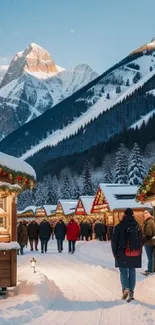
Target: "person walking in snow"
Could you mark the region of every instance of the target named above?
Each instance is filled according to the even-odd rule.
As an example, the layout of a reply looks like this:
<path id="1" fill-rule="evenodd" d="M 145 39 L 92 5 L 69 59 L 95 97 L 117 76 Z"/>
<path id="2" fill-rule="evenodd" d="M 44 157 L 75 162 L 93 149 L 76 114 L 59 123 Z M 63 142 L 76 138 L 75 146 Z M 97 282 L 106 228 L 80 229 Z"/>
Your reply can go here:
<path id="1" fill-rule="evenodd" d="M 122 299 L 126 299 L 129 303 L 134 297 L 134 290 L 136 282 L 136 268 L 141 268 L 142 244 L 142 233 L 140 227 L 134 217 L 132 209 L 127 208 L 125 212 L 122 220 L 114 229 L 111 243 L 112 247 L 112 251 L 115 258 L 115 267 L 119 267 L 120 273 L 120 279 L 122 287 Z"/>
<path id="2" fill-rule="evenodd" d="M 80 233 L 80 228 L 77 222 L 72 218 L 68 224 L 67 227 L 67 232 L 68 248 L 68 253 L 72 253 L 73 254 L 75 250 L 75 246 L 76 242 L 79 237 Z"/>
<path id="3" fill-rule="evenodd" d="M 33 242 L 35 246 L 35 250 L 38 251 L 37 244 L 38 246 L 38 239 L 39 231 L 39 227 L 38 223 L 34 220 L 30 222 L 27 228 L 29 241 L 30 243 L 30 248 L 32 252 L 33 250 Z"/>
<path id="4" fill-rule="evenodd" d="M 148 267 L 146 271 L 145 270 L 144 275 L 148 275 L 154 271 L 153 258 L 153 253 L 155 249 L 155 239 L 152 238 L 155 236 L 155 223 L 153 218 L 149 212 L 150 211 L 145 210 L 143 214 L 144 216 L 144 225 L 143 242 L 144 246 L 148 260 Z"/>
<path id="5" fill-rule="evenodd" d="M 24 247 L 27 246 L 28 238 L 27 232 L 27 228 L 25 226 L 22 221 L 20 221 L 17 229 L 17 240 L 20 246 L 20 252 L 22 256 L 24 253 Z"/>
<path id="6" fill-rule="evenodd" d="M 57 241 L 58 252 L 61 253 L 63 250 L 63 242 L 65 238 L 66 232 L 66 226 L 62 219 L 60 219 L 56 224 L 54 229 L 54 233 Z"/>
<path id="7" fill-rule="evenodd" d="M 45 219 L 40 223 L 39 228 L 39 235 L 41 243 L 41 253 L 47 252 L 47 248 L 48 242 L 50 238 L 52 232 L 52 228 L 49 222 Z"/>

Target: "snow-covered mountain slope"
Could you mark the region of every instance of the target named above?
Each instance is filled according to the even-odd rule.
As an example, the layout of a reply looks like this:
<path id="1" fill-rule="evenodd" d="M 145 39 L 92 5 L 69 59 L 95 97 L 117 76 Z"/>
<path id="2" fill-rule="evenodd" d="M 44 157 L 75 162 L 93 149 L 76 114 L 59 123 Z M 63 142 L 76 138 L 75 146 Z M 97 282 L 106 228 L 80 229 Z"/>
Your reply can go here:
<path id="1" fill-rule="evenodd" d="M 0 85 L 2 81 L 4 77 L 4 75 L 5 75 L 7 71 L 9 66 L 7 65 L 0 65 Z"/>
<path id="2" fill-rule="evenodd" d="M 55 65 L 48 52 L 35 44 L 32 43 L 26 50 L 17 54 L 10 64 L 9 68 L 2 81 L 0 91 L 0 112 L 1 116 L 0 129 L 0 140 L 19 127 L 42 114 L 44 112 L 64 99 L 72 94 L 98 76 L 88 65 L 84 64 L 78 65 L 75 67 L 67 70 Z"/>
<path id="3" fill-rule="evenodd" d="M 4 150 L 10 151 L 12 154 L 19 155 L 26 159 L 39 150 L 47 146 L 55 146 L 61 141 L 75 135 L 78 140 L 77 133 L 81 132 L 81 136 L 80 141 L 84 139 L 84 144 L 83 148 L 86 149 L 92 145 L 96 145 L 98 141 L 106 141 L 112 136 L 121 132 L 124 126 L 130 127 L 141 118 L 140 106 L 136 109 L 135 103 L 131 102 L 131 108 L 125 107 L 123 117 L 123 104 L 126 105 L 133 97 L 136 98 L 136 91 L 141 91 L 139 89 L 143 88 L 143 99 L 147 97 L 147 92 L 155 88 L 155 42 L 153 41 L 150 46 L 145 46 L 145 51 L 138 51 L 130 55 L 104 73 L 99 77 L 67 99 L 43 114 L 33 121 L 25 125 L 15 132 L 9 137 L 3 141 L 0 147 Z M 150 107 L 146 105 L 148 112 L 152 110 L 152 104 L 154 95 L 152 94 Z M 70 95 L 69 86 L 65 82 L 65 92 Z M 88 135 L 91 128 L 91 135 L 94 134 L 91 142 Z M 61 81 L 66 72 L 64 70 L 61 74 Z M 94 130 L 98 133 L 93 133 L 93 125 L 98 125 Z M 110 123 L 117 123 L 116 127 Z M 154 85 L 148 85 L 151 81 Z M 74 73 L 72 77 L 74 81 Z M 112 117 L 110 121 L 110 113 Z M 113 112 L 115 108 L 116 113 Z M 78 90 L 74 88 L 74 91 Z M 117 126 L 119 123 L 119 129 Z"/>

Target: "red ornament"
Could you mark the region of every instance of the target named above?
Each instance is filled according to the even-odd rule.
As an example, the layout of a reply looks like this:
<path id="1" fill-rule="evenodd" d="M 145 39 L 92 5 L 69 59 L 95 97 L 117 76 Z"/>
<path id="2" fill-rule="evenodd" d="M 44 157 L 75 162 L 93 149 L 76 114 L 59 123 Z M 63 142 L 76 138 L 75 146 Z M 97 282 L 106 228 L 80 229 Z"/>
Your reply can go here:
<path id="1" fill-rule="evenodd" d="M 2 176 L 6 176 L 8 174 L 6 172 L 2 172 Z"/>
<path id="2" fill-rule="evenodd" d="M 17 176 L 17 180 L 18 182 L 22 182 L 22 178 L 19 174 L 19 176 Z"/>

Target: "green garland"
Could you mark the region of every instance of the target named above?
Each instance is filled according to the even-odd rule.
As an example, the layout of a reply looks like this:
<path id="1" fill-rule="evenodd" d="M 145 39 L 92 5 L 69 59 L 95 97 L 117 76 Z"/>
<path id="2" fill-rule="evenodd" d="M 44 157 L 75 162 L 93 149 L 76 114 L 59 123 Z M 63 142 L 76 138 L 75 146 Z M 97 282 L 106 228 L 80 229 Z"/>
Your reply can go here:
<path id="1" fill-rule="evenodd" d="M 33 177 L 35 176 L 29 175 L 29 174 L 16 171 L 9 168 L 0 164 L 0 169 L 2 169 L 1 173 L 0 171 L 0 176 L 4 177 L 6 175 L 3 175 L 4 173 L 9 174 L 11 174 L 14 181 L 16 183 L 22 184 L 24 180 L 28 180 L 24 184 L 28 186 L 31 185 L 28 183 L 33 182 L 35 185 L 36 181 L 37 180 Z M 21 180 L 20 181 L 17 179 L 21 178 Z"/>
<path id="2" fill-rule="evenodd" d="M 155 182 L 155 163 L 150 169 L 148 175 L 145 177 L 144 178 L 142 185 L 140 186 L 137 192 L 136 199 L 137 202 L 139 202 L 139 201 L 143 203 L 144 203 L 147 197 L 147 193 L 151 190 L 152 186 Z"/>

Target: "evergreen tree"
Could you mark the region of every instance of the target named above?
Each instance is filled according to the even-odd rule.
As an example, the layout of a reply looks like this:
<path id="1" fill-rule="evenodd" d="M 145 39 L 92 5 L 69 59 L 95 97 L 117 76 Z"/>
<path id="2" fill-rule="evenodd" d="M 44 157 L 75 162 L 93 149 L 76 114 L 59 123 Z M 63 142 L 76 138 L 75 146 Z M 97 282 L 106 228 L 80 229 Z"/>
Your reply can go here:
<path id="1" fill-rule="evenodd" d="M 116 93 L 121 93 L 121 88 L 119 84 L 116 88 Z"/>
<path id="2" fill-rule="evenodd" d="M 108 92 L 106 98 L 109 99 L 110 99 L 110 94 Z"/>
<path id="3" fill-rule="evenodd" d="M 115 177 L 115 183 L 123 184 L 127 184 L 128 182 L 128 172 L 127 174 L 128 166 L 128 152 L 126 148 L 122 142 L 116 154 L 116 160 Z"/>
<path id="4" fill-rule="evenodd" d="M 60 176 L 60 180 L 59 178 L 60 182 L 61 194 L 61 199 L 71 199 L 72 197 L 73 185 L 71 172 L 70 172 L 69 168 L 65 168 L 61 171 Z"/>
<path id="5" fill-rule="evenodd" d="M 150 68 L 150 72 L 154 70 L 153 69 L 151 65 Z"/>
<path id="6" fill-rule="evenodd" d="M 48 193 L 47 204 L 51 204 L 56 205 L 58 201 L 61 197 L 60 192 L 60 186 L 57 178 L 55 175 L 48 180 L 50 180 Z"/>
<path id="7" fill-rule="evenodd" d="M 81 194 L 80 186 L 77 175 L 76 174 L 73 178 L 73 185 L 72 198 L 74 199 L 78 199 Z"/>
<path id="8" fill-rule="evenodd" d="M 27 207 L 33 205 L 35 205 L 35 202 L 33 200 L 32 191 L 28 190 L 25 191 L 19 194 L 21 195 L 18 196 L 17 207 L 18 205 L 18 210 L 20 210 L 20 211 L 25 209 Z"/>
<path id="9" fill-rule="evenodd" d="M 130 82 L 129 79 L 127 79 L 126 84 L 127 87 L 130 86 Z"/>
<path id="10" fill-rule="evenodd" d="M 133 83 L 137 83 L 140 79 L 141 77 L 139 70 L 134 77 L 133 79 Z"/>
<path id="11" fill-rule="evenodd" d="M 137 143 L 135 143 L 131 151 L 129 162 L 128 172 L 129 178 L 129 183 L 132 185 L 140 185 L 142 182 L 145 172 L 145 170 L 143 158 L 140 153 L 140 149 Z"/>
<path id="12" fill-rule="evenodd" d="M 83 171 L 83 195 L 93 195 L 94 193 L 93 194 L 93 189 L 91 177 L 91 167 L 89 162 L 87 161 L 89 160 L 86 160 Z"/>
<path id="13" fill-rule="evenodd" d="M 104 183 L 113 183 L 113 177 L 110 166 L 106 166 L 104 170 Z"/>

